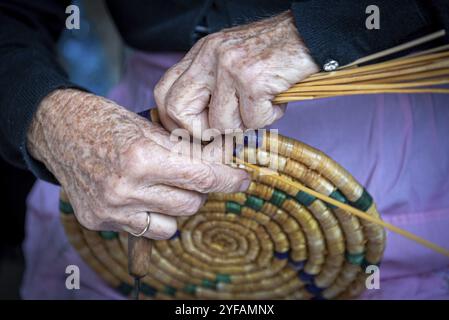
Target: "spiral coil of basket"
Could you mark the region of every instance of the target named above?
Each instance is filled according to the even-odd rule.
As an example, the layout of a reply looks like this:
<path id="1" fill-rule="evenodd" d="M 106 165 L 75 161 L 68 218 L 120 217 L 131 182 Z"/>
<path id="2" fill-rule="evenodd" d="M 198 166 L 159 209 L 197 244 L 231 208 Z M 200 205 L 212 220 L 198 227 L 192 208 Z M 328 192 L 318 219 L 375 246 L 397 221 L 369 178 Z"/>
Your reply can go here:
<path id="1" fill-rule="evenodd" d="M 195 216 L 178 218 L 178 231 L 170 240 L 154 242 L 151 270 L 140 286 L 142 298 L 264 299 L 309 299 L 355 297 L 364 289 L 366 276 L 365 266 L 379 264 L 385 247 L 385 231 L 382 227 L 349 214 L 338 208 L 330 206 L 308 194 L 280 182 L 269 175 L 252 172 L 252 183 L 246 193 L 226 194 L 210 194 L 206 203 Z M 347 171 L 323 153 L 301 142 L 281 136 L 258 133 L 248 134 L 244 144 L 239 150 L 239 156 L 247 157 L 252 154 L 260 167 L 269 164 L 270 157 L 275 160 L 281 174 L 342 202 L 347 203 L 374 216 L 380 217 L 371 196 Z M 112 286 L 127 295 L 131 293 L 133 280 L 127 273 L 127 237 L 123 233 L 90 231 L 78 224 L 66 196 L 62 192 L 60 205 L 61 217 L 69 240 L 88 264 Z M 277 154 L 272 154 L 269 147 L 276 144 Z"/>

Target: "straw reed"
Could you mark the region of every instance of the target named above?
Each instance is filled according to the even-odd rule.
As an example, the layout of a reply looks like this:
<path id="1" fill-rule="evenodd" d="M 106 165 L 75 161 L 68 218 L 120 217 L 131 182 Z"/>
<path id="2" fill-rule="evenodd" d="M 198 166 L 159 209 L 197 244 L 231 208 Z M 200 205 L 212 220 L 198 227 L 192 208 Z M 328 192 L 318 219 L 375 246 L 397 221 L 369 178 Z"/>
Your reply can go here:
<path id="1" fill-rule="evenodd" d="M 339 96 L 367 94 L 388 93 L 449 93 L 449 88 L 438 87 L 449 84 L 449 51 L 446 46 L 428 53 L 421 53 L 375 64 L 358 67 L 354 66 L 331 72 L 322 72 L 312 75 L 275 97 L 273 103 L 285 103 L 297 101 Z"/>

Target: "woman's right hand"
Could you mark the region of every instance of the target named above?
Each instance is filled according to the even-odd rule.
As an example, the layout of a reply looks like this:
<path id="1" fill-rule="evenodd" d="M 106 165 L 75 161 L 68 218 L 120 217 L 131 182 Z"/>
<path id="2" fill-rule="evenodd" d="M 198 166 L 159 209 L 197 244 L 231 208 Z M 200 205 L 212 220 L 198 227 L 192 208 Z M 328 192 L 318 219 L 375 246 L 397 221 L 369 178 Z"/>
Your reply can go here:
<path id="1" fill-rule="evenodd" d="M 33 157 L 44 163 L 59 181 L 69 197 L 79 222 L 89 229 L 140 232 L 146 227 L 147 212 L 151 212 L 151 225 L 144 236 L 155 239 L 165 239 L 171 237 L 176 230 L 175 216 L 192 215 L 202 206 L 208 192 L 231 192 L 246 191 L 250 181 L 247 173 L 241 170 L 231 168 L 219 162 L 187 157 L 171 151 L 174 146 L 167 131 L 118 105 L 111 101 L 95 95 L 72 89 L 62 89 L 51 92 L 40 104 L 28 131 L 28 150 Z"/>

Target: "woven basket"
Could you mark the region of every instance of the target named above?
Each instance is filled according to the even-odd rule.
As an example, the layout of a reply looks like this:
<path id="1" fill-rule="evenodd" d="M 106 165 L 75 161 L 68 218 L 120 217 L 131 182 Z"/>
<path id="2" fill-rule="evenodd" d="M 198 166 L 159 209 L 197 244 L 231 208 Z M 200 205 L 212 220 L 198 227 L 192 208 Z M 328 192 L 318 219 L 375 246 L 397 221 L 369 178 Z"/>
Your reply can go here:
<path id="1" fill-rule="evenodd" d="M 247 193 L 223 194 L 209 194 L 208 201 L 194 216 L 178 218 L 178 231 L 170 240 L 154 241 L 151 271 L 142 281 L 140 298 L 169 299 L 319 299 L 352 298 L 357 296 L 365 289 L 366 265 L 379 265 L 385 246 L 385 231 L 383 227 L 358 218 L 340 209 L 330 206 L 308 194 L 281 183 L 270 175 L 252 172 L 252 182 Z M 254 154 L 259 166 L 272 156 L 270 146 L 277 142 L 277 163 L 280 174 L 342 202 L 347 203 L 378 218 L 379 214 L 370 195 L 346 170 L 322 152 L 298 141 L 281 136 L 272 136 L 260 132 L 247 136 L 245 144 L 239 148 L 240 155 Z M 62 190 L 60 201 L 61 219 L 70 242 L 86 262 L 111 286 L 127 296 L 131 295 L 133 280 L 127 271 L 127 233 L 89 231 L 78 223 L 66 196 Z"/>
<path id="2" fill-rule="evenodd" d="M 357 296 L 365 289 L 366 265 L 379 265 L 385 246 L 385 229 L 377 223 L 347 213 L 293 187 L 288 180 L 281 181 L 256 169 L 252 172 L 252 182 L 247 193 L 225 194 L 209 194 L 208 200 L 196 215 L 178 218 L 178 230 L 171 240 L 154 241 L 151 267 L 141 286 L 141 298 L 168 299 L 187 299 L 191 298 L 212 299 L 319 299 L 352 298 Z M 364 66 L 354 66 L 445 36 L 445 30 L 440 31 L 361 59 L 335 72 L 323 72 L 310 76 L 274 98 L 273 102 L 278 103 L 355 94 L 396 93 L 449 93 L 449 89 L 440 86 L 449 84 L 449 44 L 396 59 Z M 268 159 L 275 160 L 280 173 L 285 178 L 302 184 L 320 193 L 364 211 L 373 217 L 380 219 L 371 196 L 347 171 L 323 153 L 301 142 L 281 136 L 271 136 L 260 132 L 246 137 L 245 144 L 236 148 L 237 156 L 253 156 L 259 167 L 264 167 Z M 66 196 L 62 190 L 60 202 L 61 217 L 69 240 L 86 262 L 109 284 L 127 296 L 131 294 L 133 281 L 127 270 L 127 235 L 123 233 L 89 231 L 78 223 Z M 405 231 L 385 223 L 389 229 L 447 256 L 449 251 Z M 272 145 L 277 145 L 276 154 L 269 152 Z M 158 121 L 156 113 L 152 113 L 153 121 Z"/>

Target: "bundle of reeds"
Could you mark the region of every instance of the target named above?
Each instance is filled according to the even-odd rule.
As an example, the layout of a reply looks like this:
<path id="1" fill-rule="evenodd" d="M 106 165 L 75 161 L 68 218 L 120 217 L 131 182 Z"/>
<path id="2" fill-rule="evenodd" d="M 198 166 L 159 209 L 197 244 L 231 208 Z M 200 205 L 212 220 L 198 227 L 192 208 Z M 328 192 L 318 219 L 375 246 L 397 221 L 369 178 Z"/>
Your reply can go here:
<path id="1" fill-rule="evenodd" d="M 357 65 L 373 59 L 408 48 L 411 44 L 405 44 L 391 50 L 374 55 L 368 59 L 364 58 L 338 70 L 331 72 L 321 72 L 310 76 L 279 95 L 272 101 L 276 103 L 285 103 L 296 101 L 337 96 L 385 93 L 449 93 L 449 88 L 440 86 L 449 84 L 449 45 L 444 46 L 383 62 L 361 66 Z M 438 37 L 445 34 L 444 31 L 437 33 Z"/>

